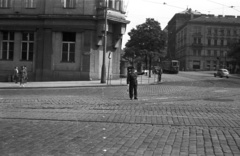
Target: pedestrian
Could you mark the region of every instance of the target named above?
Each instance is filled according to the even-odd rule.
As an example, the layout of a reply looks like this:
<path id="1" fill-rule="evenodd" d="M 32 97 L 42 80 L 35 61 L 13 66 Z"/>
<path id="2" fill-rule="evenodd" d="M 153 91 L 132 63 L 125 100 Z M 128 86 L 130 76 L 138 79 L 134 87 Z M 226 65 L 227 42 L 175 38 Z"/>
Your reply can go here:
<path id="1" fill-rule="evenodd" d="M 25 65 L 24 68 L 25 80 L 24 82 L 27 83 L 28 79 L 28 75 L 27 68 Z"/>
<path id="2" fill-rule="evenodd" d="M 137 88 L 138 84 L 137 77 L 138 75 L 135 71 L 134 67 L 132 67 L 128 69 L 130 70 L 127 77 L 127 82 L 129 89 L 129 96 L 132 101 L 133 97 L 134 97 L 135 100 L 139 99 L 137 97 Z"/>
<path id="3" fill-rule="evenodd" d="M 27 76 L 26 71 L 26 70 L 24 66 L 21 66 L 21 67 L 19 71 L 19 77 L 20 87 L 24 87 L 24 86 L 26 79 L 26 74 Z"/>
<path id="4" fill-rule="evenodd" d="M 162 74 L 163 72 L 161 67 L 159 67 L 158 74 L 158 82 L 161 82 Z"/>
<path id="5" fill-rule="evenodd" d="M 13 81 L 16 83 L 18 83 L 19 76 L 19 72 L 18 67 L 14 67 L 13 76 Z"/>

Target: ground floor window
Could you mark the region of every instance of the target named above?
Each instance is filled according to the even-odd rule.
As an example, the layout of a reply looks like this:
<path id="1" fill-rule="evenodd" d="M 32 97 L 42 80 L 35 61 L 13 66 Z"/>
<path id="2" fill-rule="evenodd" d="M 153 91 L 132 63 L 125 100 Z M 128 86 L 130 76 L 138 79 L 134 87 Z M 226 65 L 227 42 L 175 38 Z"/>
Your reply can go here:
<path id="1" fill-rule="evenodd" d="M 2 45 L 2 59 L 5 60 L 13 60 L 13 55 L 14 47 L 14 43 L 12 42 L 3 42 Z"/>
<path id="2" fill-rule="evenodd" d="M 11 32 L 5 31 L 3 32 L 2 33 L 2 49 L 1 47 L 2 55 L 2 59 L 5 60 L 13 60 L 14 50 L 14 32 Z"/>
<path id="3" fill-rule="evenodd" d="M 22 35 L 22 43 L 21 56 L 21 60 L 27 61 L 31 61 L 33 60 L 34 44 L 34 33 L 32 32 L 23 32 Z"/>
<path id="4" fill-rule="evenodd" d="M 25 7 L 28 8 L 36 8 L 36 0 L 25 0 Z"/>
<path id="5" fill-rule="evenodd" d="M 62 48 L 62 62 L 74 62 L 75 60 L 75 43 L 63 43 Z"/>
<path id="6" fill-rule="evenodd" d="M 10 6 L 10 0 L 0 0 L 0 8 L 9 8 Z"/>
<path id="7" fill-rule="evenodd" d="M 63 3 L 64 7 L 65 8 L 75 8 L 76 4 L 76 0 L 64 0 L 64 5 Z"/>
<path id="8" fill-rule="evenodd" d="M 68 32 L 64 32 L 63 34 L 62 43 L 62 62 L 75 62 L 75 45 L 76 37 L 76 33 L 69 32 L 68 34 Z"/>
<path id="9" fill-rule="evenodd" d="M 206 62 L 206 67 L 209 71 L 211 67 L 211 62 L 212 61 L 208 60 Z"/>
<path id="10" fill-rule="evenodd" d="M 194 60 L 193 63 L 193 69 L 200 69 L 200 61 L 198 61 Z"/>

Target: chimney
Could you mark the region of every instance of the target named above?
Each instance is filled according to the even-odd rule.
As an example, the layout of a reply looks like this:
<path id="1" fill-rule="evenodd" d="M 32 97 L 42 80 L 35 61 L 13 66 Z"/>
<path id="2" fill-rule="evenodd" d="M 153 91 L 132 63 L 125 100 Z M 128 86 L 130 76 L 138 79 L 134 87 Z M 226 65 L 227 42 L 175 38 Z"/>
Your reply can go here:
<path id="1" fill-rule="evenodd" d="M 235 16 L 231 15 L 225 15 L 226 18 L 235 18 Z"/>
<path id="2" fill-rule="evenodd" d="M 206 16 L 210 17 L 214 17 L 214 14 L 209 14 Z"/>

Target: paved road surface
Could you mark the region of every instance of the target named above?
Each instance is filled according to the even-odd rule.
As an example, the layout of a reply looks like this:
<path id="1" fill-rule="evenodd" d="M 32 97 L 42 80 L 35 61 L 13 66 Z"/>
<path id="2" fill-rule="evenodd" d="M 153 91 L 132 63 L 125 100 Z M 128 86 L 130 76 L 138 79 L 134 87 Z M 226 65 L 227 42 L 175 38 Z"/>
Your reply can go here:
<path id="1" fill-rule="evenodd" d="M 143 85 L 139 85 L 139 100 L 129 100 L 126 90 L 126 86 L 110 86 L 62 88 L 28 88 L 0 89 L 0 155 L 7 156 L 82 156 L 103 155 L 116 156 L 120 155 L 125 156 L 139 156 L 143 155 L 148 156 L 176 156 L 180 155 L 185 156 L 228 156 L 240 156 L 240 79 L 235 78 L 229 79 L 215 78 L 211 75 L 207 73 L 201 73 L 186 72 L 176 75 L 163 75 L 164 82 L 159 84 Z"/>

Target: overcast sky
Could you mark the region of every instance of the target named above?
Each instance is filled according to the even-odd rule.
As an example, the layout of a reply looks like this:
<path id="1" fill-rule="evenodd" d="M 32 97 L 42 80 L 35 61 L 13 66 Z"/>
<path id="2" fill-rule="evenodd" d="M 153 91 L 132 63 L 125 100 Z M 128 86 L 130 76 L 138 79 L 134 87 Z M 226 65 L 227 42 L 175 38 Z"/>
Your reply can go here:
<path id="1" fill-rule="evenodd" d="M 161 25 L 161 28 L 164 29 L 167 25 L 170 20 L 175 14 L 183 11 L 187 9 L 187 8 L 191 8 L 192 10 L 196 10 L 204 14 L 225 15 L 229 15 L 240 16 L 240 0 L 126 0 L 127 10 L 127 18 L 130 22 L 131 23 L 127 25 L 127 30 L 123 37 L 123 47 L 124 49 L 126 43 L 129 39 L 128 33 L 132 28 L 136 28 L 136 25 L 143 24 L 146 20 L 146 18 L 153 18 L 158 21 Z"/>

